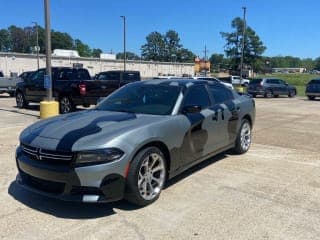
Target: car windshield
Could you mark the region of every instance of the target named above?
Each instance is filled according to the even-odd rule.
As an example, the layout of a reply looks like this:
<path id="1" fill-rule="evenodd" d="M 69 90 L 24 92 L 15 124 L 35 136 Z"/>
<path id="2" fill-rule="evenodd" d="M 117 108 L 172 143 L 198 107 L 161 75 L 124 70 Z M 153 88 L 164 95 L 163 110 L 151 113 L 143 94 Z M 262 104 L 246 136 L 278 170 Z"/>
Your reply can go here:
<path id="1" fill-rule="evenodd" d="M 157 84 L 135 84 L 131 85 L 127 85 L 118 90 L 109 96 L 99 104 L 96 108 L 98 110 L 112 111 L 125 112 L 146 114 L 163 115 L 169 115 L 172 111 L 181 90 L 181 87 L 177 86 L 173 86 Z"/>

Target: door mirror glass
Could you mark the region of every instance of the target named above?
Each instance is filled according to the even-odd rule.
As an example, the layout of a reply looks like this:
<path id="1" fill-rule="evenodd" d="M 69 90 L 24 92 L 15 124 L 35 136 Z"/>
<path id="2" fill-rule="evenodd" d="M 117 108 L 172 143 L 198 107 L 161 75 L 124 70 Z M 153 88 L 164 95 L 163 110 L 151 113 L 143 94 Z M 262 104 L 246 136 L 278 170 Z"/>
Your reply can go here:
<path id="1" fill-rule="evenodd" d="M 187 114 L 198 113 L 201 111 L 201 107 L 197 105 L 189 105 L 184 107 L 183 106 L 182 112 L 183 114 Z"/>

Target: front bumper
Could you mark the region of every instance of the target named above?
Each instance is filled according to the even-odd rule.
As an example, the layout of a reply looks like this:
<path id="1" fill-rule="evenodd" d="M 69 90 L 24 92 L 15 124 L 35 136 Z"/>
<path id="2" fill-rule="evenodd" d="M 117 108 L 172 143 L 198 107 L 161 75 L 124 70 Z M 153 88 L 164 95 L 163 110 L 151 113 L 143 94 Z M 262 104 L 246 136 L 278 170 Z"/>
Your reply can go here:
<path id="1" fill-rule="evenodd" d="M 19 172 L 16 181 L 19 185 L 28 190 L 49 197 L 66 201 L 91 202 L 110 202 L 119 200 L 123 198 L 125 187 L 125 179 L 122 175 L 118 173 L 118 166 L 114 166 L 111 164 L 107 164 L 95 165 L 77 168 L 71 166 L 49 164 L 45 163 L 40 160 L 35 160 L 25 155 L 21 148 L 19 147 L 16 153 L 16 161 Z"/>
<path id="2" fill-rule="evenodd" d="M 315 96 L 319 97 L 320 96 L 320 92 L 305 92 L 306 96 Z"/>
<path id="3" fill-rule="evenodd" d="M 265 94 L 265 90 L 263 89 L 248 89 L 247 92 L 248 94 L 255 95 L 264 95 Z"/>

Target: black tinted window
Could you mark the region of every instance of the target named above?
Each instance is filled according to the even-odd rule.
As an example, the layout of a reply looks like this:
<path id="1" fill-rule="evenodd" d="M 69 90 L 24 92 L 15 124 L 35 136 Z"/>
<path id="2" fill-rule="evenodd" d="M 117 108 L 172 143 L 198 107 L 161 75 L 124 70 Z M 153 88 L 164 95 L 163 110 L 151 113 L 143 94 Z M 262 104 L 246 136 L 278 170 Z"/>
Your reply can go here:
<path id="1" fill-rule="evenodd" d="M 188 106 L 195 105 L 199 106 L 203 109 L 206 108 L 211 105 L 210 99 L 207 91 L 205 87 L 206 86 L 200 85 L 202 86 L 197 86 L 191 87 L 187 93 L 187 94 L 184 101 L 184 106 Z"/>
<path id="2" fill-rule="evenodd" d="M 42 81 L 44 80 L 45 70 L 40 70 L 36 72 L 32 75 L 32 81 Z"/>
<path id="3" fill-rule="evenodd" d="M 75 72 L 75 80 L 89 80 L 91 78 L 88 72 L 84 69 L 76 69 Z"/>
<path id="4" fill-rule="evenodd" d="M 120 73 L 118 72 L 102 72 L 101 74 L 100 72 L 98 79 L 101 80 L 115 80 L 119 81 L 120 79 Z"/>
<path id="5" fill-rule="evenodd" d="M 231 99 L 233 99 L 233 95 L 231 91 L 228 89 L 223 87 L 217 86 L 209 86 L 209 91 L 212 95 L 212 96 L 215 101 L 215 103 L 222 103 L 227 101 Z"/>
<path id="6" fill-rule="evenodd" d="M 55 78 L 57 80 L 72 80 L 73 73 L 72 69 L 62 69 L 58 71 L 57 72 Z"/>
<path id="7" fill-rule="evenodd" d="M 125 72 L 123 75 L 123 80 L 126 81 L 136 81 L 140 80 L 140 76 L 139 73 L 131 73 Z"/>
<path id="8" fill-rule="evenodd" d="M 307 84 L 320 84 L 320 79 L 314 79 L 312 80 Z"/>
<path id="9" fill-rule="evenodd" d="M 252 85 L 256 84 L 260 84 L 262 80 L 263 79 L 252 79 L 249 84 L 251 85 L 252 83 Z"/>

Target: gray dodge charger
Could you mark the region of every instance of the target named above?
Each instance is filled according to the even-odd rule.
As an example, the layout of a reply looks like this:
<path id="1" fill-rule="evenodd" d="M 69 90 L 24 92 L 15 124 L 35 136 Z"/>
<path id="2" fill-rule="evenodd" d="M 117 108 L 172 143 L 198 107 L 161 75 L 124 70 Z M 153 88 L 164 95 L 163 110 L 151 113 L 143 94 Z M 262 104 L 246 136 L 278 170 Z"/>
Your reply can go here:
<path id="1" fill-rule="evenodd" d="M 16 159 L 19 172 L 17 179 L 17 183 L 31 191 L 47 196 L 69 201 L 94 202 L 107 202 L 119 200 L 125 198 L 130 202 L 142 206 L 152 203 L 158 198 L 166 180 L 173 177 L 194 165 L 219 153 L 231 149 L 236 153 L 242 154 L 248 151 L 251 143 L 251 133 L 255 118 L 255 104 L 253 99 L 245 95 L 241 95 L 219 83 L 199 80 L 155 80 L 145 81 L 129 84 L 116 91 L 102 101 L 93 109 L 59 116 L 38 122 L 25 129 L 20 136 L 20 144 L 16 151 Z"/>

